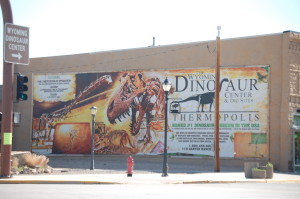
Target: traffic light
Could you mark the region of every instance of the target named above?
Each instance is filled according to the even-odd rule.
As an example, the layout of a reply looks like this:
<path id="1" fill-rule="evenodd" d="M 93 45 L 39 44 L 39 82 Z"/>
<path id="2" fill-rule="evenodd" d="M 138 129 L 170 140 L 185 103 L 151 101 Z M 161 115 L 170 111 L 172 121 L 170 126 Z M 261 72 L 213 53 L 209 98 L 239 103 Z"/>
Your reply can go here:
<path id="1" fill-rule="evenodd" d="M 17 77 L 17 94 L 16 96 L 17 100 L 25 100 L 23 101 L 27 100 L 28 97 L 26 93 L 24 92 L 28 91 L 28 86 L 24 84 L 28 82 L 28 77 L 20 74 L 18 74 Z"/>

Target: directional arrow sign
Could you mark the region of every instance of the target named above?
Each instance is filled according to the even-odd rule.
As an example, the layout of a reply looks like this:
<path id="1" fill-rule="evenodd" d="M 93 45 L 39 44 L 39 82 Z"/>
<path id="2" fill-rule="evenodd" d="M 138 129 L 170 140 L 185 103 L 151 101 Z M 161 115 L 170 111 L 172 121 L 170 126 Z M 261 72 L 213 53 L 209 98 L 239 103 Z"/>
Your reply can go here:
<path id="1" fill-rule="evenodd" d="M 13 24 L 7 23 L 5 25 L 4 46 L 5 47 L 4 52 L 4 61 L 9 63 L 13 63 L 27 65 L 29 64 L 29 29 L 28 27 L 18 26 Z"/>
<path id="2" fill-rule="evenodd" d="M 17 54 L 11 54 L 12 57 L 17 58 L 18 58 L 19 61 L 22 57 L 23 56 L 19 53 Z"/>

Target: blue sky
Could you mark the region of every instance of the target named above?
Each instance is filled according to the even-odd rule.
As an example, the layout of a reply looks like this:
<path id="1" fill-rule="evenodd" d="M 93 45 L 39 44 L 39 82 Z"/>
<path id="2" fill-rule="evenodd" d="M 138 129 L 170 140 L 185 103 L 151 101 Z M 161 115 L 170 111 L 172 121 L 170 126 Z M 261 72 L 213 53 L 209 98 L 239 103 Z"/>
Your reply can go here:
<path id="1" fill-rule="evenodd" d="M 217 26 L 221 26 L 221 39 L 265 34 L 280 33 L 286 30 L 300 31 L 300 0 L 201 0 L 10 0 L 13 12 L 14 24 L 30 27 L 30 58 L 83 53 L 92 52 L 146 47 L 152 44 L 152 37 L 156 37 L 156 45 L 165 45 L 210 40 L 214 40 L 217 34 Z M 2 38 L 3 24 L 1 19 L 0 34 Z M 0 84 L 2 84 L 2 63 L 0 73 Z M 0 54 L 4 55 L 1 47 Z"/>

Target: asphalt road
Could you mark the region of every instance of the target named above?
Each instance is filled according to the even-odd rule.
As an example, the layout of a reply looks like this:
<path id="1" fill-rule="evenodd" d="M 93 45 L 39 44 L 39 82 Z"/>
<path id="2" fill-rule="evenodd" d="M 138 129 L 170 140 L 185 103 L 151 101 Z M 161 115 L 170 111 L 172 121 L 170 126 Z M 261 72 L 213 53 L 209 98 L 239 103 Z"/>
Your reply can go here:
<path id="1" fill-rule="evenodd" d="M 300 194 L 299 184 L 295 183 L 274 184 L 272 183 L 238 183 L 230 184 L 192 184 L 188 185 L 184 184 L 150 184 L 102 185 L 84 185 L 80 184 L 76 185 L 60 184 L 0 184 L 0 197 L 4 199 L 30 199 L 34 198 L 53 199 L 80 199 L 84 198 L 123 199 L 167 199 L 165 198 L 175 199 L 212 198 L 240 198 L 249 198 L 254 199 L 263 198 L 294 199 L 299 198 Z"/>

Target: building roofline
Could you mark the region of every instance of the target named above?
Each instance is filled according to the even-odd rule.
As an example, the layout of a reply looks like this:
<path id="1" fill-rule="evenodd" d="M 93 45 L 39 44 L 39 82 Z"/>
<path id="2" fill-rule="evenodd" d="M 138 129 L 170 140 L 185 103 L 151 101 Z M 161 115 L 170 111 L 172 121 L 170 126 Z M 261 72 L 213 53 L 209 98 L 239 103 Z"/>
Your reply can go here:
<path id="1" fill-rule="evenodd" d="M 59 55 L 44 57 L 40 57 L 30 58 L 30 59 L 49 58 L 66 56 L 70 56 L 81 55 L 90 54 L 107 53 L 118 52 L 135 50 L 139 50 L 151 48 L 170 47 L 174 46 L 183 45 L 189 45 L 197 43 L 208 43 L 216 41 L 214 40 L 207 40 L 203 41 L 199 41 L 183 43 L 171 44 L 161 45 L 144 47 L 140 47 L 123 49 L 119 49 L 104 51 L 98 51 L 82 53 L 75 54 Z M 300 34 L 299 32 L 295 31 L 294 31 L 289 30 L 278 33 L 274 33 L 258 35 L 245 36 L 230 38 L 221 39 L 221 40 L 226 41 L 230 40 L 245 39 L 258 37 L 262 37 L 279 35 L 290 32 L 296 33 Z"/>

